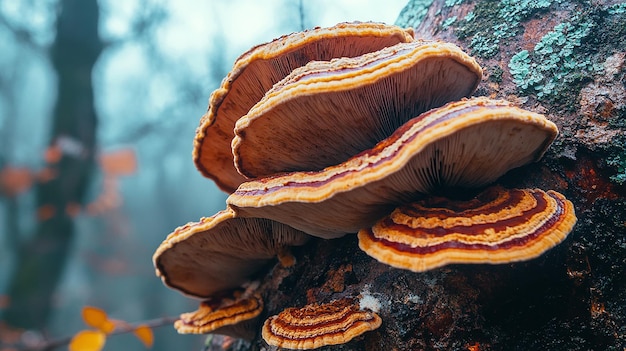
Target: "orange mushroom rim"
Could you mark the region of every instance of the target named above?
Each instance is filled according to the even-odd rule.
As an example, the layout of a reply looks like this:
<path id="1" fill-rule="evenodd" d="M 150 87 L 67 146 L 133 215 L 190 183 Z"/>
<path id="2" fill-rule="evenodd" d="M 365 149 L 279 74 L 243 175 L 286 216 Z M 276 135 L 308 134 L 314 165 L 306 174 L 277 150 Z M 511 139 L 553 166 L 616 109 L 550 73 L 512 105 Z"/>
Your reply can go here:
<path id="1" fill-rule="evenodd" d="M 358 174 L 361 170 L 357 168 L 337 172 L 328 177 L 318 180 L 314 178 L 321 171 L 300 171 L 299 173 L 312 179 L 305 182 L 299 181 L 289 181 L 281 182 L 274 186 L 260 187 L 252 188 L 240 187 L 232 194 L 242 197 L 265 196 L 276 191 L 282 191 L 291 187 L 296 188 L 310 187 L 311 188 L 320 188 L 335 181 L 339 178 L 346 177 L 352 174 Z M 470 113 L 474 111 L 486 108 L 495 108 L 510 107 L 497 100 L 493 100 L 490 102 L 483 100 L 477 105 L 470 105 L 445 114 L 429 123 L 425 124 L 411 134 L 402 144 L 409 144 L 414 140 L 422 137 L 423 133 L 437 125 L 459 118 L 459 116 Z M 356 159 L 362 156 L 369 156 L 370 159 L 374 159 L 376 155 L 388 150 L 388 147 L 396 143 L 400 138 L 404 137 L 406 133 L 421 121 L 431 116 L 431 114 L 437 113 L 438 109 L 433 109 L 412 119 L 408 122 L 401 126 L 389 137 L 381 141 L 372 148 L 357 154 L 351 159 Z M 376 161 L 368 164 L 368 168 L 376 168 L 378 165 L 386 163 L 397 157 L 398 154 L 403 151 L 402 148 L 396 148 L 383 157 L 376 158 Z M 284 173 L 253 180 L 256 182 L 263 183 L 267 183 L 275 178 L 284 177 Z M 544 144 L 537 149 L 543 153 L 556 137 L 556 133 L 549 138 L 547 138 Z M 537 155 L 538 159 L 542 155 Z"/>
<path id="2" fill-rule="evenodd" d="M 208 333 L 222 327 L 233 325 L 248 320 L 250 320 L 260 315 L 263 309 L 263 300 L 259 294 L 253 294 L 252 296 L 238 299 L 229 304 L 224 305 L 220 299 L 213 299 L 201 302 L 197 311 L 182 314 L 179 320 L 176 321 L 174 326 L 180 333 L 184 332 L 195 333 Z"/>
<path id="3" fill-rule="evenodd" d="M 428 246 L 416 246 L 399 242 L 395 242 L 375 235 L 370 227 L 359 232 L 359 239 L 373 242 L 398 252 L 413 254 L 417 256 L 431 254 L 450 249 L 471 251 L 476 250 L 497 252 L 526 247 L 528 243 L 538 240 L 548 232 L 555 230 L 562 230 L 566 236 L 576 220 L 568 221 L 568 211 L 573 215 L 573 209 L 569 210 L 572 204 L 560 194 L 549 190 L 546 194 L 556 202 L 552 212 L 548 219 L 525 235 L 505 240 L 498 244 L 477 242 L 473 243 L 466 243 L 451 240 Z M 547 211 L 549 206 L 547 199 L 543 195 L 544 191 L 530 191 L 531 195 L 536 202 L 536 206 L 522 213 L 522 215 L 501 220 L 495 223 L 472 224 L 468 226 L 458 225 L 446 228 L 440 227 L 419 229 L 422 235 L 441 237 L 454 233 L 462 234 L 470 236 L 490 230 L 498 232 L 524 224 L 532 217 Z M 511 198 L 507 201 L 502 202 L 489 209 L 493 213 L 511 207 L 520 202 L 526 191 L 522 190 L 516 189 L 510 192 Z M 389 215 L 380 221 L 383 227 L 403 231 L 404 226 L 393 221 Z M 415 216 L 429 216 L 436 217 L 444 215 L 449 215 L 450 211 L 433 208 L 430 213 L 416 211 Z M 455 208 L 455 202 L 447 202 L 445 208 L 455 212 L 460 208 Z M 461 209 L 462 215 L 480 214 L 475 211 Z M 496 188 L 491 188 L 486 191 L 489 196 L 497 196 Z M 559 227 L 563 221 L 566 221 L 563 230 Z"/>
<path id="4" fill-rule="evenodd" d="M 265 341 L 269 344 L 275 346 L 298 349 L 310 349 L 330 345 L 343 344 L 364 333 L 379 328 L 383 321 L 375 312 L 360 309 L 355 298 L 346 298 L 322 304 L 310 304 L 300 308 L 287 308 L 278 314 L 267 319 L 263 326 L 262 335 Z"/>

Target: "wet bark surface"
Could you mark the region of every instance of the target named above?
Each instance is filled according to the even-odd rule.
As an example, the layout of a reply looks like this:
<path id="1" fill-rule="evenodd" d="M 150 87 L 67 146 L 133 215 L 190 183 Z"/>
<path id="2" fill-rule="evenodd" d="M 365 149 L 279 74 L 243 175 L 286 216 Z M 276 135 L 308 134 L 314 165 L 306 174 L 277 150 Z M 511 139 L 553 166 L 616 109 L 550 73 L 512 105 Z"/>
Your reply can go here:
<path id="1" fill-rule="evenodd" d="M 510 171 L 498 182 L 511 187 L 534 187 L 558 190 L 574 203 L 578 219 L 575 229 L 564 242 L 537 259 L 519 263 L 499 265 L 451 265 L 423 273 L 414 273 L 389 267 L 360 252 L 355 235 L 329 241 L 317 240 L 293 251 L 298 262 L 291 268 L 276 266 L 264 278 L 260 289 L 265 299 L 264 317 L 276 314 L 285 308 L 315 302 L 321 303 L 346 296 L 371 295 L 380 301 L 383 326 L 344 345 L 321 348 L 328 350 L 624 350 L 626 346 L 626 68 L 626 4 L 613 1 L 578 2 L 556 1 L 503 2 L 499 1 L 436 1 L 410 1 L 399 18 L 398 25 L 415 27 L 417 36 L 454 42 L 478 59 L 485 71 L 483 82 L 475 94 L 509 100 L 526 109 L 544 114 L 559 126 L 560 135 L 541 162 Z M 274 350 L 258 336 L 252 343 L 237 342 L 229 348 L 239 350 Z"/>

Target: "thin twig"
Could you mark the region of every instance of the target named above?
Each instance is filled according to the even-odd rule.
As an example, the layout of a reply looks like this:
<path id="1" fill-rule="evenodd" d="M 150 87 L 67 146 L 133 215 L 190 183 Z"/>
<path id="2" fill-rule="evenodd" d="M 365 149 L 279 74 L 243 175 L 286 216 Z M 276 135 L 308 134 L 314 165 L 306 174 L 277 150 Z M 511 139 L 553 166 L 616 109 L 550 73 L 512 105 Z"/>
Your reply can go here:
<path id="1" fill-rule="evenodd" d="M 114 331 L 108 334 L 107 337 L 110 336 L 129 333 L 135 331 L 138 327 L 143 326 L 151 328 L 155 328 L 173 324 L 178 318 L 176 317 L 163 317 L 131 324 L 124 322 L 119 322 Z M 20 351 L 51 351 L 61 346 L 68 345 L 74 336 L 68 336 L 47 341 L 35 346 L 7 345 L 5 346 L 11 346 L 15 347 Z"/>

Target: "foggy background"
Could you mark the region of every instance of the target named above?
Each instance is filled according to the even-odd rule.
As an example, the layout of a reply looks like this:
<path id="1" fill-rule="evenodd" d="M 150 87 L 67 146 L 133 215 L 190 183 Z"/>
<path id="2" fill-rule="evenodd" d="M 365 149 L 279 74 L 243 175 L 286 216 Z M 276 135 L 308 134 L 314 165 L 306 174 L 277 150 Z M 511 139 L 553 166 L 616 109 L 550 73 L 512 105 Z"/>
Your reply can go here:
<path id="1" fill-rule="evenodd" d="M 0 0 L 0 351 L 14 350 L 14 345 L 32 345 L 51 339 L 70 336 L 86 327 L 81 318 L 81 307 L 88 305 L 104 309 L 111 317 L 132 323 L 194 310 L 198 304 L 163 286 L 154 273 L 151 257 L 158 244 L 176 227 L 224 209 L 226 195 L 196 171 L 191 159 L 192 141 L 199 119 L 206 109 L 208 97 L 231 68 L 236 58 L 253 46 L 291 32 L 353 20 L 394 23 L 406 1 L 314 0 L 230 1 L 90 0 Z M 201 350 L 204 336 L 178 336 L 170 325 L 156 329 L 154 350 Z M 145 348 L 131 335 L 109 337 L 105 350 L 141 350 Z M 10 332 L 15 326 L 30 331 L 16 336 Z"/>

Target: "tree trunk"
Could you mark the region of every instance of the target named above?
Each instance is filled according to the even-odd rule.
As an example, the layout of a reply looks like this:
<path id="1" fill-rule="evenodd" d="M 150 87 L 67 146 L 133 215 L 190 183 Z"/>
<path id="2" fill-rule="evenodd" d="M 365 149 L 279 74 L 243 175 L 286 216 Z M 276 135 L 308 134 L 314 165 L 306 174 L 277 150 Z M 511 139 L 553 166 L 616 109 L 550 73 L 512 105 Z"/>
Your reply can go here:
<path id="1" fill-rule="evenodd" d="M 264 279 L 261 288 L 266 304 L 265 317 L 279 313 L 283 309 L 368 292 L 381 301 L 382 327 L 339 347 L 326 347 L 322 350 L 624 350 L 626 343 L 626 159 L 626 3 L 617 4 L 613 1 L 509 1 L 481 0 L 472 1 L 416 0 L 410 2 L 399 17 L 398 25 L 415 27 L 418 36 L 455 42 L 477 58 L 485 71 L 485 77 L 476 94 L 510 100 L 529 110 L 543 113 L 560 127 L 560 135 L 541 162 L 508 172 L 498 183 L 513 187 L 533 187 L 556 190 L 566 195 L 575 205 L 578 222 L 567 240 L 540 257 L 531 261 L 504 265 L 453 265 L 419 274 L 388 267 L 360 252 L 354 235 L 331 241 L 318 240 L 296 250 L 297 264 L 290 268 L 275 267 Z M 252 343 L 238 342 L 234 348 L 240 350 L 269 349 L 258 335 Z"/>
<path id="2" fill-rule="evenodd" d="M 74 209 L 82 203 L 93 168 L 96 128 L 96 120 L 92 84 L 92 70 L 102 49 L 98 34 L 98 6 L 96 0 L 62 0 L 57 25 L 56 40 L 52 48 L 52 61 L 58 78 L 58 97 L 54 113 L 51 143 L 64 152 L 61 158 L 54 166 L 55 178 L 37 187 L 37 204 L 40 216 L 36 232 L 30 240 L 21 245 L 17 258 L 16 271 L 9 286 L 10 304 L 3 317 L 10 326 L 28 329 L 42 329 L 48 320 L 55 290 L 61 278 L 74 236 Z"/>

